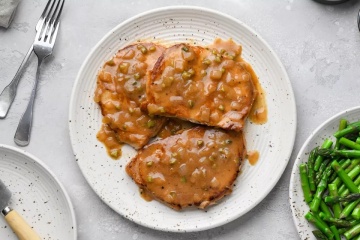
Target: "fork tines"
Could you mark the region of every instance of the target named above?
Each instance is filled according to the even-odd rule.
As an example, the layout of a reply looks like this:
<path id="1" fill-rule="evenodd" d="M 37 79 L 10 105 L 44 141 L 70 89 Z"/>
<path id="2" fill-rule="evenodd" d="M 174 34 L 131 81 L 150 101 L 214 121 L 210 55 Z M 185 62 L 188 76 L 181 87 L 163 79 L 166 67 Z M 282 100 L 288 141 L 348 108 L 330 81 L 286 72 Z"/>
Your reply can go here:
<path id="1" fill-rule="evenodd" d="M 36 36 L 36 40 L 41 40 L 46 42 L 51 43 L 52 41 L 56 36 L 59 24 L 59 20 L 63 7 L 65 0 L 49 0 L 41 17 L 40 20 L 39 28 Z"/>

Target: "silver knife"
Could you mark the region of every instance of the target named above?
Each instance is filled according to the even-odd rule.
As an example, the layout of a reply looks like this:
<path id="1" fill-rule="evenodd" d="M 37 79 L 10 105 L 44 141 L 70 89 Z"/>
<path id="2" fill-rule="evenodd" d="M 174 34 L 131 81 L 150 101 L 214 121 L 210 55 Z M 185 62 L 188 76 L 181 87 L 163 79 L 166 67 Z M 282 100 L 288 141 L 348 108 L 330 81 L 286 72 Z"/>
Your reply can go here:
<path id="1" fill-rule="evenodd" d="M 26 222 L 17 212 L 9 207 L 8 204 L 11 198 L 12 193 L 10 191 L 0 179 L 0 210 L 3 215 L 4 215 L 5 219 L 11 228 L 20 240 L 42 240 L 39 236 Z"/>

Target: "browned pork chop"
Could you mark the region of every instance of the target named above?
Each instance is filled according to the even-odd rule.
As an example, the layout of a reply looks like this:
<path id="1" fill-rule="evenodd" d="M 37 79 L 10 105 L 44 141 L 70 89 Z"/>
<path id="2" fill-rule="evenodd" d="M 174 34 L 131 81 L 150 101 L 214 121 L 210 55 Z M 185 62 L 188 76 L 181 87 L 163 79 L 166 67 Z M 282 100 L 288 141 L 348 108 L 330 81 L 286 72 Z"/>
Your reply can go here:
<path id="1" fill-rule="evenodd" d="M 243 129 L 244 123 L 254 101 L 256 95 L 251 76 L 247 70 L 244 62 L 241 62 L 241 47 L 237 45 L 232 41 L 225 41 L 220 43 L 223 48 L 219 51 L 216 47 L 206 48 L 184 44 L 175 45 L 165 50 L 164 54 L 159 58 L 147 82 L 147 102 L 146 107 L 149 113 L 158 115 L 174 117 L 198 123 L 230 130 L 240 131 Z"/>
<path id="2" fill-rule="evenodd" d="M 152 69 L 155 63 L 164 50 L 162 46 L 156 45 L 152 43 L 138 43 L 140 44 L 131 45 L 119 50 L 117 54 L 111 60 L 107 62 L 99 72 L 97 82 L 97 86 L 94 100 L 100 105 L 103 116 L 103 123 L 108 125 L 105 127 L 116 132 L 117 141 L 129 144 L 137 149 L 145 145 L 151 137 L 155 136 L 162 126 L 166 119 L 162 117 L 153 117 L 140 110 L 140 106 L 146 98 L 145 90 L 146 88 L 146 78 L 148 71 Z M 107 131 L 101 130 L 98 135 L 98 139 L 106 144 L 108 138 Z"/>
<path id="3" fill-rule="evenodd" d="M 178 210 L 193 205 L 201 208 L 205 208 L 230 193 L 234 182 L 238 175 L 245 151 L 243 137 L 241 132 L 228 132 L 218 129 L 213 129 L 201 126 L 198 126 L 184 131 L 180 134 L 156 141 L 146 146 L 141 150 L 137 154 L 128 165 L 126 169 L 128 173 L 140 187 L 153 197 L 173 208 Z"/>

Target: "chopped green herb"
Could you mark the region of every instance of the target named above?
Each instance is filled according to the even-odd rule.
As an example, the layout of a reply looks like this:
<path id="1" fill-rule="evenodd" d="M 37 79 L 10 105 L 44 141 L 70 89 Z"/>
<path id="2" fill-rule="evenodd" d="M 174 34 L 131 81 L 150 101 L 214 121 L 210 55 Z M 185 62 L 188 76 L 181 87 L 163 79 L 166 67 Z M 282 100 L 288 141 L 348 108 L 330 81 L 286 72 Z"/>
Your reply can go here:
<path id="1" fill-rule="evenodd" d="M 149 128 L 153 128 L 155 126 L 156 122 L 155 120 L 149 120 L 147 123 L 147 127 Z"/>
<path id="2" fill-rule="evenodd" d="M 172 158 L 171 158 L 169 162 L 171 165 L 175 164 L 177 160 L 178 159 Z"/>
<path id="3" fill-rule="evenodd" d="M 115 66 L 115 64 L 114 60 L 110 60 L 106 62 L 106 65 L 113 66 Z"/>
<path id="4" fill-rule="evenodd" d="M 148 175 L 147 178 L 147 182 L 151 183 L 152 181 L 153 183 L 153 179 L 152 176 Z"/>
<path id="5" fill-rule="evenodd" d="M 183 48 L 182 46 L 182 50 L 186 52 L 190 51 L 189 50 L 188 48 L 184 46 Z"/>
<path id="6" fill-rule="evenodd" d="M 207 59 L 204 59 L 202 63 L 206 65 L 210 65 L 211 63 L 211 61 L 210 60 L 206 58 Z"/>
<path id="7" fill-rule="evenodd" d="M 214 60 L 215 62 L 220 63 L 221 62 L 221 58 L 218 56 L 216 56 Z"/>
<path id="8" fill-rule="evenodd" d="M 200 148 L 201 147 L 204 145 L 204 141 L 202 140 L 197 140 L 197 144 Z"/>
<path id="9" fill-rule="evenodd" d="M 134 79 L 137 80 L 139 80 L 141 77 L 140 73 L 135 73 L 134 75 Z"/>
<path id="10" fill-rule="evenodd" d="M 181 177 L 181 181 L 182 183 L 186 183 L 187 181 L 186 177 L 182 176 L 184 177 Z"/>
<path id="11" fill-rule="evenodd" d="M 119 67 L 119 71 L 122 73 L 126 74 L 128 73 L 128 69 L 130 65 L 130 63 L 124 62 L 120 64 Z"/>
<path id="12" fill-rule="evenodd" d="M 193 100 L 188 100 L 188 104 L 190 108 L 193 108 L 195 103 L 194 102 Z"/>
<path id="13" fill-rule="evenodd" d="M 185 70 L 182 74 L 182 78 L 185 80 L 186 80 L 190 79 L 192 75 L 190 75 L 192 74 L 186 71 Z"/>
<path id="14" fill-rule="evenodd" d="M 116 158 L 119 156 L 119 151 L 116 149 L 113 150 L 112 149 L 110 153 L 111 157 Z"/>
<path id="15" fill-rule="evenodd" d="M 194 75 L 195 73 L 196 72 L 192 69 L 189 69 L 188 72 L 189 74 Z"/>
<path id="16" fill-rule="evenodd" d="M 138 45 L 137 48 L 144 54 L 148 53 L 147 52 L 147 48 L 143 45 Z"/>

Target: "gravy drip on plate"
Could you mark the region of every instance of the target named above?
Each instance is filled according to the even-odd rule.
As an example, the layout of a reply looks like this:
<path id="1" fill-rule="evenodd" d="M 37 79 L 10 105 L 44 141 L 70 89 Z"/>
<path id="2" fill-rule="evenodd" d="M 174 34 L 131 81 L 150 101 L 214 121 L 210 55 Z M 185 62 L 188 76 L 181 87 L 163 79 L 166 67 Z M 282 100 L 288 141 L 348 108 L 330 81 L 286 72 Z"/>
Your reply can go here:
<path id="1" fill-rule="evenodd" d="M 156 141 L 144 147 L 127 167 L 127 171 L 132 178 L 138 183 L 145 193 L 149 193 L 155 198 L 166 203 L 172 208 L 177 209 L 193 205 L 204 208 L 231 192 L 232 186 L 239 172 L 239 168 L 242 162 L 244 150 L 244 144 L 242 134 L 235 132 L 230 132 L 198 126 L 168 138 Z"/>
<path id="2" fill-rule="evenodd" d="M 99 140 L 103 142 L 109 150 L 114 143 L 108 139 L 116 140 L 120 143 L 127 143 L 138 149 L 145 145 L 149 140 L 152 137 L 159 131 L 166 119 L 161 117 L 151 116 L 141 111 L 140 106 L 146 98 L 145 91 L 146 76 L 164 50 L 163 47 L 150 43 L 138 43 L 140 44 L 131 45 L 121 50 L 109 61 L 104 64 L 103 68 L 99 71 L 94 100 L 100 105 L 103 116 L 103 123 L 107 126 L 103 126 L 98 135 Z"/>
<path id="3" fill-rule="evenodd" d="M 238 57 L 234 58 L 234 61 L 237 62 L 243 66 L 251 76 L 252 81 L 254 86 L 256 90 L 256 96 L 253 104 L 249 114 L 249 118 L 253 123 L 258 124 L 263 124 L 267 122 L 267 107 L 265 97 L 265 92 L 262 87 L 255 72 L 250 64 L 248 63 L 239 55 Z M 235 44 L 232 40 L 225 41 L 219 38 L 214 40 L 214 43 L 208 48 L 215 49 L 220 53 L 223 49 L 227 52 L 232 53 L 238 52 L 239 45 Z"/>
<path id="4" fill-rule="evenodd" d="M 107 124 L 103 124 L 101 127 L 101 128 L 97 134 L 97 139 L 104 144 L 107 150 L 108 155 L 112 158 L 115 159 L 119 159 L 121 155 L 122 151 L 121 150 L 122 145 L 119 141 L 116 134 Z"/>
<path id="5" fill-rule="evenodd" d="M 259 152 L 255 150 L 253 151 L 249 151 L 247 152 L 247 156 L 246 156 L 250 164 L 253 166 L 258 162 L 259 158 Z"/>
<path id="6" fill-rule="evenodd" d="M 249 117 L 250 121 L 256 124 L 264 124 L 267 122 L 268 118 L 268 111 L 266 101 L 266 96 L 265 92 L 260 83 L 257 76 L 254 71 L 250 64 L 246 65 L 248 71 L 252 76 L 253 82 L 255 87 L 257 91 L 257 95 L 250 111 Z"/>

